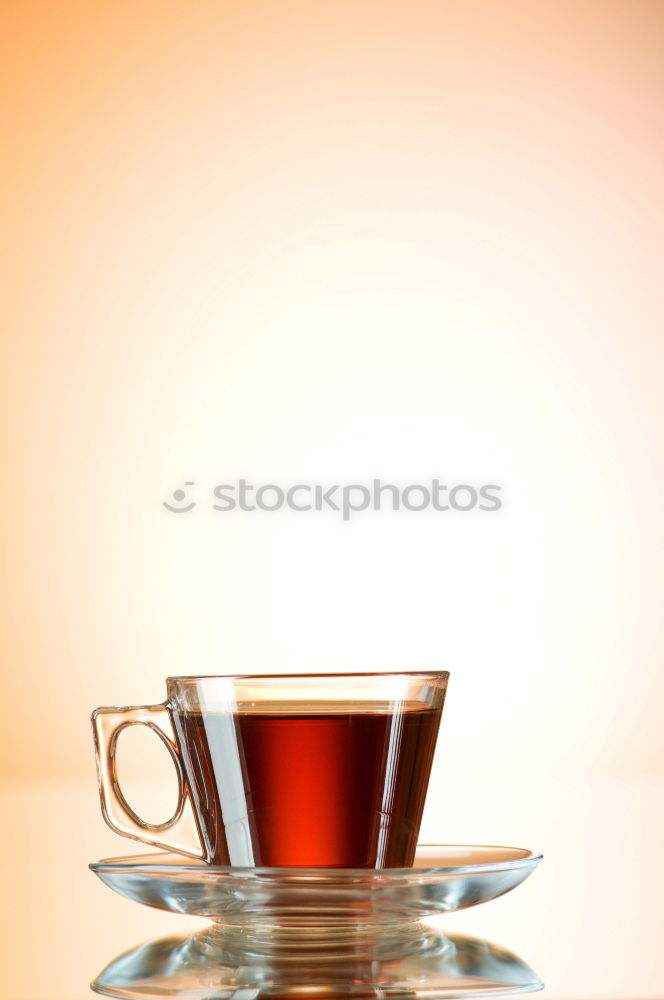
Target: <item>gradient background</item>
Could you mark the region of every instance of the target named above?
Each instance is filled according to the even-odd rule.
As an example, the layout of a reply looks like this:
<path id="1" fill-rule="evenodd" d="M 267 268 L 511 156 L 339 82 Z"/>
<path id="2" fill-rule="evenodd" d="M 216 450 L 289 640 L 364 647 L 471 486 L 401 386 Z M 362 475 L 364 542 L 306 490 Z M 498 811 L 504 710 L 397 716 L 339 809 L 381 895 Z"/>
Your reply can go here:
<path id="1" fill-rule="evenodd" d="M 12 1000 L 83 998 L 89 978 L 119 950 L 187 922 L 113 898 L 85 869 L 88 860 L 134 850 L 103 827 L 98 804 L 88 715 L 95 705 L 160 701 L 169 673 L 448 668 L 452 676 L 422 840 L 516 843 L 545 851 L 546 864 L 519 893 L 446 922 L 520 952 L 559 997 L 664 996 L 661 962 L 664 802 L 662 627 L 664 432 L 661 253 L 664 80 L 664 5 L 658 0 L 547 2 L 300 2 L 4 0 L 1 61 L 3 78 L 2 249 L 2 609 L 3 717 L 1 730 L 3 988 Z M 188 478 L 200 489 L 245 475 L 257 482 L 469 481 L 502 483 L 505 507 L 496 515 L 360 513 L 347 525 L 331 514 L 220 515 L 200 508 L 178 518 L 159 505 Z M 172 795 L 164 760 L 147 742 L 134 781 L 135 796 Z"/>

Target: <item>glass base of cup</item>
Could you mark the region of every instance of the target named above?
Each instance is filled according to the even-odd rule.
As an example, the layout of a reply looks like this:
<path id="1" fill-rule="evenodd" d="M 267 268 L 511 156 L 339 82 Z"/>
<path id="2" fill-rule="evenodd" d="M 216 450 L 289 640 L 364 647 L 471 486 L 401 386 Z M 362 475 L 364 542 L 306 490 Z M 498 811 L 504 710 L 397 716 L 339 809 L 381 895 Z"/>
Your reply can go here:
<path id="1" fill-rule="evenodd" d="M 417 954 L 440 955 L 452 946 L 448 937 L 419 921 L 387 925 L 361 924 L 354 920 L 345 923 L 325 924 L 325 913 L 318 915 L 319 922 L 299 925 L 272 923 L 255 923 L 241 927 L 214 924 L 191 940 L 192 951 L 209 958 L 222 954 L 228 959 L 242 964 L 248 958 L 273 960 L 287 964 L 310 960 L 333 962 L 340 960 L 360 959 L 385 961 L 394 958 L 403 959 Z"/>

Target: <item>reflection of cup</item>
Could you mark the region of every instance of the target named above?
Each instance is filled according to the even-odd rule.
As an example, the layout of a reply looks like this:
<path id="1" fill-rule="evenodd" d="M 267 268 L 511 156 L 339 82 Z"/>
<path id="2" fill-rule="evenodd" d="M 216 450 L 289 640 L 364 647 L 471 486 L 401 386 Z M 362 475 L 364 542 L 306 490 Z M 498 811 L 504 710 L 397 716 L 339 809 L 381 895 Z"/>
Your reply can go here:
<path id="1" fill-rule="evenodd" d="M 238 866 L 286 866 L 386 868 L 412 865 L 448 678 L 447 672 L 421 673 L 218 677 L 178 677 L 167 679 L 167 702 L 156 706 L 96 709 L 93 716 L 102 809 L 107 822 L 116 832 L 160 847 L 204 858 L 208 863 Z M 179 778 L 179 797 L 175 814 L 163 824 L 150 824 L 140 818 L 126 800 L 119 785 L 116 766 L 117 738 L 124 728 L 144 723 L 158 734 L 171 753 Z"/>
<path id="2" fill-rule="evenodd" d="M 375 998 L 430 1000 L 437 998 L 533 992 L 543 987 L 536 973 L 515 954 L 481 939 L 457 935 L 443 936 L 439 930 L 416 923 L 402 928 L 389 945 L 381 933 L 357 946 L 351 943 L 333 955 L 325 935 L 311 941 L 307 933 L 284 952 L 256 952 L 251 941 L 248 949 L 233 929 L 216 926 L 187 935 L 183 934 L 141 944 L 113 960 L 90 985 L 96 993 L 121 1000 L 159 998 L 202 1000 L 218 997 L 228 1000 L 313 1000 L 369 1000 Z"/>

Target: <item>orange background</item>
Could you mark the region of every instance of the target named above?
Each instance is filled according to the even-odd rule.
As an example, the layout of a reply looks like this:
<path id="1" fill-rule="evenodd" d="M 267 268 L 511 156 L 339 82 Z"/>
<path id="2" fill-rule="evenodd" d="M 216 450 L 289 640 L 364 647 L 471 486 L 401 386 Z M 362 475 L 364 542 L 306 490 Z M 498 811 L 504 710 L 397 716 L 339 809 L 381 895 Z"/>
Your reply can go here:
<path id="1" fill-rule="evenodd" d="M 133 851 L 104 828 L 98 811 L 88 716 L 95 705 L 160 701 L 167 674 L 287 670 L 448 668 L 452 679 L 422 839 L 517 843 L 545 850 L 547 864 L 518 894 L 455 921 L 521 952 L 559 996 L 662 996 L 664 975 L 659 969 L 664 791 L 662 632 L 662 248 L 663 4 L 650 2 L 225 2 L 3 2 L 2 302 L 2 643 L 4 708 L 0 752 L 5 824 L 6 927 L 94 912 L 81 979 L 64 942 L 52 946 L 48 996 L 68 998 L 119 949 L 156 933 L 168 919 L 111 898 L 84 870 L 99 855 Z M 469 481 L 502 483 L 504 507 L 496 516 L 362 513 L 346 525 L 332 515 L 169 515 L 160 504 L 188 478 L 198 490 L 245 475 L 257 482 Z M 47 995 L 18 938 L 4 961 L 10 996 L 26 1000 Z M 32 861 L 22 879 L 15 854 Z"/>

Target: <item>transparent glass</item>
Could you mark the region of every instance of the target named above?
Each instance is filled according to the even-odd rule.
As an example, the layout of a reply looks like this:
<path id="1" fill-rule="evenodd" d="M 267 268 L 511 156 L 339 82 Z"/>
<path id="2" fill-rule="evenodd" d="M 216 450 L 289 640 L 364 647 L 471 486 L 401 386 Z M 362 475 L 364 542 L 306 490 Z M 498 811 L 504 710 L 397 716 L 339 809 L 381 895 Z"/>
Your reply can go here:
<path id="1" fill-rule="evenodd" d="M 200 861 L 183 863 L 176 855 L 147 855 L 103 860 L 89 866 L 108 887 L 129 899 L 162 910 L 205 917 L 228 926 L 242 928 L 255 942 L 264 932 L 271 943 L 291 941 L 286 931 L 302 929 L 319 937 L 346 934 L 355 939 L 359 927 L 371 935 L 383 935 L 388 927 L 402 928 L 407 923 L 478 905 L 505 894 L 523 882 L 539 864 L 541 856 L 523 848 L 434 845 L 418 847 L 414 867 L 388 870 L 288 868 L 236 868 L 208 865 Z"/>
<path id="2" fill-rule="evenodd" d="M 205 860 L 208 864 L 247 867 L 399 868 L 412 866 L 449 675 L 445 672 L 175 677 L 167 679 L 167 700 L 162 705 L 96 709 L 93 718 L 102 811 L 109 825 L 118 833 L 149 844 Z M 141 819 L 125 799 L 117 777 L 116 742 L 122 729 L 137 724 L 149 726 L 164 743 L 175 764 L 179 786 L 178 804 L 172 817 L 163 824 L 151 824 Z"/>

